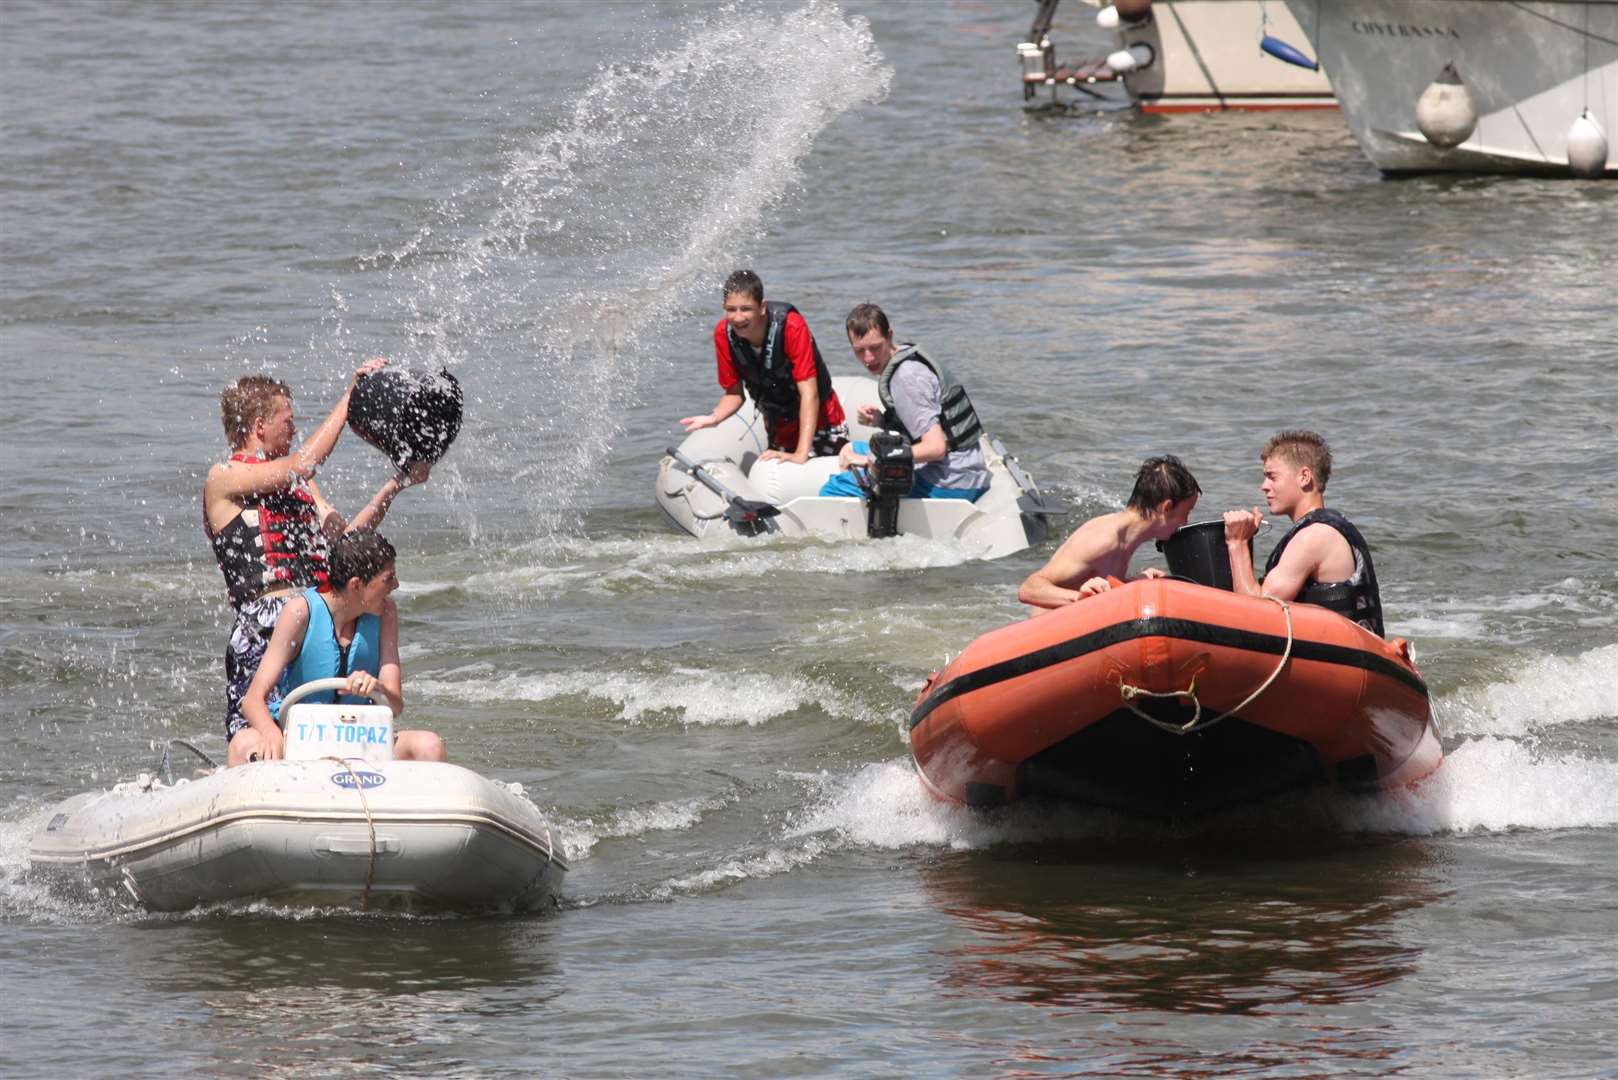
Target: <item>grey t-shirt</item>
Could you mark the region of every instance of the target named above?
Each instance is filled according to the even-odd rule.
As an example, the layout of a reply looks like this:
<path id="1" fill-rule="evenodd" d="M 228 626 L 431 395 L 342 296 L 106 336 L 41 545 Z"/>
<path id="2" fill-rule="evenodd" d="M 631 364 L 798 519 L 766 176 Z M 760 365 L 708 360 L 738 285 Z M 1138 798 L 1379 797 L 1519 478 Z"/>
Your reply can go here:
<path id="1" fill-rule="evenodd" d="M 904 362 L 894 371 L 890 386 L 896 412 L 908 431 L 915 433 L 918 438 L 938 422 L 941 411 L 941 384 L 931 369 L 921 362 Z M 917 480 L 937 487 L 957 489 L 980 489 L 989 487 L 991 478 L 979 444 L 948 453 L 944 459 L 918 466 L 915 473 Z"/>

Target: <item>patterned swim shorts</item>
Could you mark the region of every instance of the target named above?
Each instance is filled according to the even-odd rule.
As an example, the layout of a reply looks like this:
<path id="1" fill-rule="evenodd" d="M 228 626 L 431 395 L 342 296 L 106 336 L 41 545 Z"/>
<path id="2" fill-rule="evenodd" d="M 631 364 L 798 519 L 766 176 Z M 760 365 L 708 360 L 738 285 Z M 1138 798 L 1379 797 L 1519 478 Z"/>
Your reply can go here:
<path id="1" fill-rule="evenodd" d="M 283 607 L 296 593 L 286 593 L 250 601 L 238 610 L 225 655 L 226 689 L 225 722 L 227 741 L 249 724 L 240 711 L 241 702 L 266 651 L 275 625 Z M 272 688 L 269 699 L 272 703 L 279 698 L 278 692 Z"/>
<path id="2" fill-rule="evenodd" d="M 843 445 L 849 442 L 848 424 L 844 423 L 832 427 L 817 429 L 811 444 L 810 455 L 816 457 L 837 455 Z M 796 452 L 796 444 L 789 446 L 780 442 L 771 432 L 770 449 L 788 453 Z"/>
<path id="3" fill-rule="evenodd" d="M 818 429 L 815 434 L 811 450 L 811 456 L 835 456 L 849 440 L 847 423 L 828 428 Z"/>

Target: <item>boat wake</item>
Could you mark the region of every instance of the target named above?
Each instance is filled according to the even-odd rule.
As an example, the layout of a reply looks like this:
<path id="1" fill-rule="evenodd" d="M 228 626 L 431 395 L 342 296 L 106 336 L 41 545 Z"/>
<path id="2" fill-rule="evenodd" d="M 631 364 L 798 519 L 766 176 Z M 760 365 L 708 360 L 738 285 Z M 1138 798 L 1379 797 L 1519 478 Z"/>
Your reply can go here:
<path id="1" fill-rule="evenodd" d="M 504 702 L 539 702 L 568 697 L 593 699 L 616 707 L 612 718 L 634 725 L 677 722 L 686 726 L 757 726 L 808 708 L 870 724 L 890 724 L 898 717 L 877 714 L 866 704 L 828 680 L 743 672 L 711 672 L 676 668 L 666 673 L 605 673 L 587 670 L 531 675 L 504 675 L 492 679 L 479 671 L 450 672 L 446 678 L 420 678 L 412 681 L 412 691 L 436 702 L 477 705 Z"/>
<path id="2" fill-rule="evenodd" d="M 1517 830 L 1618 829 L 1618 756 L 1613 753 L 1618 696 L 1611 673 L 1618 661 L 1618 644 L 1570 657 L 1527 658 L 1503 680 L 1453 691 L 1435 701 L 1451 747 L 1440 770 L 1414 790 L 1361 796 L 1322 791 L 1300 793 L 1189 823 L 1156 823 L 1104 811 L 1027 802 L 986 813 L 940 803 L 923 789 L 909 760 L 896 758 L 837 772 L 782 772 L 762 787 L 729 779 L 709 791 L 672 799 L 582 813 L 556 806 L 553 819 L 565 854 L 583 861 L 581 888 L 563 899 L 564 907 L 671 900 L 792 873 L 862 852 L 968 851 L 1019 845 L 1075 845 L 1105 853 L 1151 845 L 1238 843 L 1249 849 L 1332 834 L 1351 844 L 1403 837 L 1461 837 Z M 811 706 L 882 725 L 892 720 L 829 684 L 801 677 L 747 680 L 677 669 L 659 675 L 606 677 L 584 671 L 542 676 L 507 676 L 490 684 L 456 677 L 420 681 L 423 694 L 470 702 L 582 695 L 606 700 L 624 723 L 679 722 L 687 726 L 752 725 Z M 52 894 L 26 873 L 28 840 L 49 811 L 21 807 L 0 824 L 0 917 L 62 924 L 135 917 L 111 901 L 71 900 Z M 321 914 L 319 909 L 260 904 L 254 911 L 274 917 L 303 918 Z M 216 906 L 166 918 L 192 918 L 244 910 L 243 905 Z M 632 842 L 633 865 L 601 844 Z"/>
<path id="3" fill-rule="evenodd" d="M 1541 655 L 1522 661 L 1506 681 L 1457 691 L 1435 701 L 1435 710 L 1443 730 L 1449 735 L 1470 734 L 1518 737 L 1542 733 L 1549 729 L 1618 720 L 1618 642 L 1571 657 Z"/>

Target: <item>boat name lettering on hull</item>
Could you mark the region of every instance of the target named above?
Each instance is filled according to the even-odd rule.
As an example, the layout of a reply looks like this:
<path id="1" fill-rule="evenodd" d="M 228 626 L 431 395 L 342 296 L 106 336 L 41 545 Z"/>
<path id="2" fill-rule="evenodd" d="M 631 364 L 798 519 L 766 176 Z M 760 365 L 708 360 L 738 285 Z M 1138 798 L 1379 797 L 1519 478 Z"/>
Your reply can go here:
<path id="1" fill-rule="evenodd" d="M 1393 37 L 1446 38 L 1460 40 L 1461 36 L 1453 27 L 1403 24 L 1363 20 L 1353 20 L 1350 25 L 1353 32 L 1360 35 Z"/>
<path id="2" fill-rule="evenodd" d="M 341 787 L 352 788 L 356 787 L 356 777 L 359 786 L 366 789 L 379 787 L 386 782 L 386 777 L 378 773 L 366 771 L 358 771 L 351 773 L 346 771 L 339 773 L 334 773 L 331 777 L 332 782 Z"/>

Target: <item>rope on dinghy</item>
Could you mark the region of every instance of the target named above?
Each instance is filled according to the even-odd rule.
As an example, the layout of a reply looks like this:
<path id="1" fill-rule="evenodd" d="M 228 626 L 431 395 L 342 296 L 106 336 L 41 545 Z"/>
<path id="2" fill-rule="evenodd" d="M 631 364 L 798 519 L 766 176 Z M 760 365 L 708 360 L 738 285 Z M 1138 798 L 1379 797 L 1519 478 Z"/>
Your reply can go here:
<path id="1" fill-rule="evenodd" d="M 1126 683 L 1120 683 L 1120 695 L 1125 705 L 1134 713 L 1160 729 L 1173 734 L 1185 735 L 1207 728 L 1237 713 L 1255 701 L 1273 684 L 1287 664 L 1294 644 L 1294 632 L 1289 603 L 1272 596 L 1262 596 L 1281 607 L 1285 619 L 1286 631 L 1286 645 L 1275 668 L 1264 682 L 1239 704 L 1215 717 L 1202 719 L 1202 704 L 1197 694 L 1194 676 L 1186 689 L 1163 692 L 1155 692 Z M 1183 724 L 1175 724 L 1155 718 L 1135 704 L 1135 700 L 1142 697 L 1188 699 L 1194 707 L 1193 716 Z"/>
<path id="2" fill-rule="evenodd" d="M 160 771 L 165 783 L 172 785 L 171 758 L 171 752 L 175 746 L 180 746 L 190 751 L 209 766 L 215 769 L 219 768 L 219 764 L 204 751 L 185 739 L 173 738 L 165 744 L 161 760 Z"/>
<path id="3" fill-rule="evenodd" d="M 361 900 L 361 911 L 367 910 L 374 881 L 374 872 L 377 856 L 377 839 L 374 820 L 365 795 L 363 783 L 347 759 L 331 755 L 325 759 L 336 762 L 344 767 L 353 781 L 354 788 L 360 799 L 368 827 L 370 844 L 365 887 Z"/>

